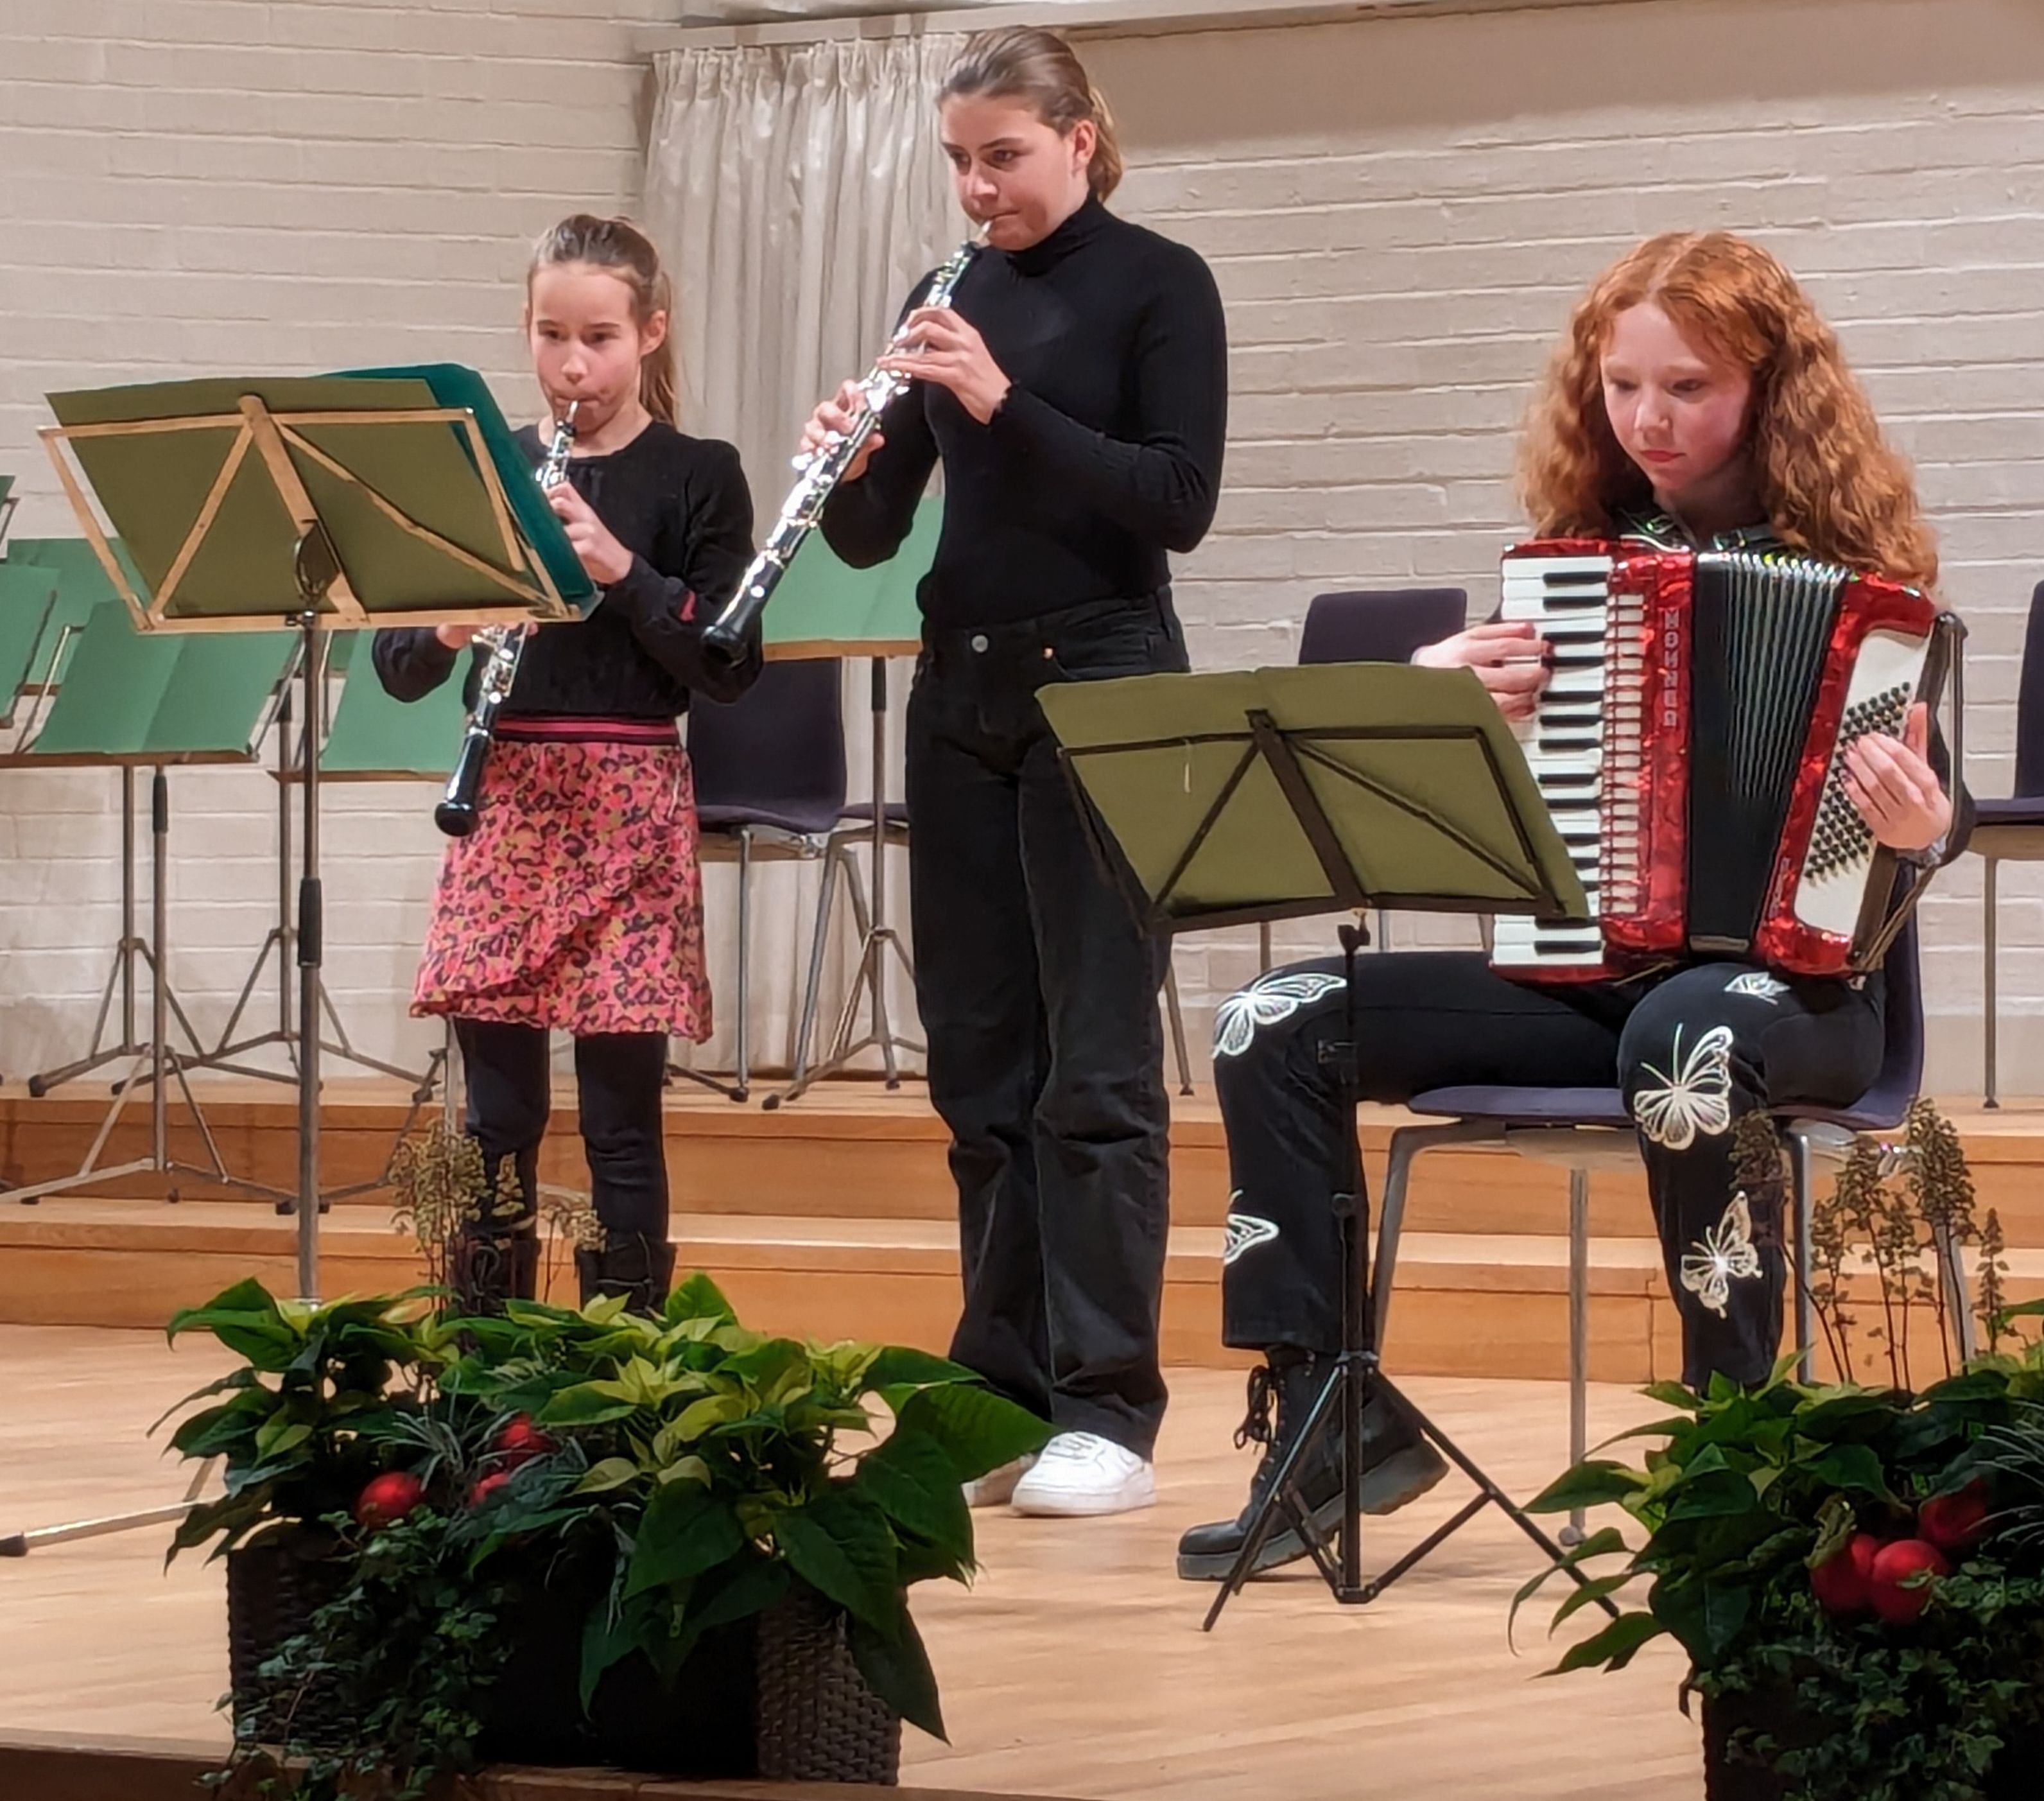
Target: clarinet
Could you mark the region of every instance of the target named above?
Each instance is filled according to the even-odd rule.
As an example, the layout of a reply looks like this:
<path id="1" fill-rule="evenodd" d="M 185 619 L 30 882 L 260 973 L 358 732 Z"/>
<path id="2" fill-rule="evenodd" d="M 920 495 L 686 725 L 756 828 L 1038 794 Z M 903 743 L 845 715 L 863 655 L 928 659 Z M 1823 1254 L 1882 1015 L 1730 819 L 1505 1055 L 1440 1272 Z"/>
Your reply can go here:
<path id="1" fill-rule="evenodd" d="M 850 430 L 793 460 L 800 475 L 763 546 L 745 571 L 732 598 L 701 633 L 705 656 L 730 668 L 743 660 L 748 636 L 802 543 L 817 524 L 825 504 L 878 426 L 883 410 L 910 387 L 912 377 L 876 367 L 858 385 L 865 404 Z M 977 238 L 966 242 L 937 271 L 921 303 L 924 307 L 948 308 L 965 273 L 982 246 Z M 905 334 L 898 330 L 888 343 L 889 353 L 899 347 Z"/>
<path id="2" fill-rule="evenodd" d="M 528 628 L 522 625 L 484 628 L 476 636 L 490 652 L 479 675 L 477 696 L 452 772 L 435 814 L 436 824 L 444 834 L 458 838 L 471 835 L 478 823 L 480 784 L 498 712 L 515 680 Z M 544 460 L 535 474 L 543 493 L 566 479 L 579 401 L 571 402 L 564 416 L 557 423 Z"/>

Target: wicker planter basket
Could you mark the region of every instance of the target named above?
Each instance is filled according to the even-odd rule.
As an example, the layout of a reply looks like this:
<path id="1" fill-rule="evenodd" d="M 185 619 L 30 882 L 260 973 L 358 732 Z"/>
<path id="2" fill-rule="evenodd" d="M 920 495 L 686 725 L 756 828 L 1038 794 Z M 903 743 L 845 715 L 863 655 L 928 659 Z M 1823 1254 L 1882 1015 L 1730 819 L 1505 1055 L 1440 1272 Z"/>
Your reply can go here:
<path id="1" fill-rule="evenodd" d="M 866 1685 L 848 1652 L 843 1616 L 802 1584 L 764 1614 L 705 1633 L 672 1693 L 663 1692 L 650 1664 L 635 1656 L 605 1673 L 585 1715 L 578 1694 L 580 1645 L 590 1589 L 561 1582 L 530 1595 L 521 1608 L 501 1673 L 484 1701 L 485 1733 L 478 1748 L 485 1761 L 544 1765 L 601 1764 L 670 1776 L 894 1784 L 898 1779 L 901 1721 Z M 269 1534 L 228 1556 L 230 1665 L 237 1729 L 250 1717 L 244 1698 L 259 1693 L 256 1672 L 286 1639 L 308 1629 L 314 1611 L 340 1590 L 341 1578 L 325 1534 L 294 1529 Z M 315 1689 L 299 1700 L 294 1726 L 302 1739 L 344 1739 L 347 1724 Z M 255 1736 L 273 1740 L 279 1723 L 257 1707 Z"/>

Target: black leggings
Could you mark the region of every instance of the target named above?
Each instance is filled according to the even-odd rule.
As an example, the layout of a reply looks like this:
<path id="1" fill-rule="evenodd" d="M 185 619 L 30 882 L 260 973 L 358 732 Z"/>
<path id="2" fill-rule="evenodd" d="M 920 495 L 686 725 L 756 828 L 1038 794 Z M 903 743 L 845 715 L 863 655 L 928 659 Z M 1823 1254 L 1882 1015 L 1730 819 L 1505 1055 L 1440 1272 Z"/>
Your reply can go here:
<path id="1" fill-rule="evenodd" d="M 1734 1183 L 1733 1126 L 1746 1111 L 1795 1102 L 1842 1106 L 1858 1099 L 1877 1073 L 1883 1049 L 1882 984 L 1780 977 L 1748 964 L 1696 964 L 1652 982 L 1535 987 L 1504 979 L 1476 953 L 1365 954 L 1356 964 L 1362 1099 L 1396 1104 L 1432 1087 L 1462 1084 L 1621 1087 L 1636 1122 L 1670 1289 L 1683 1326 L 1685 1381 L 1700 1387 L 1714 1372 L 1746 1383 L 1766 1376 L 1779 1351 L 1786 1269 L 1778 1182 L 1746 1195 Z M 1348 1118 L 1341 1104 L 1339 1067 L 1321 1060 L 1321 1046 L 1343 1037 L 1347 999 L 1338 958 L 1270 972 L 1223 1003 L 1216 1019 L 1215 1076 L 1229 1147 L 1231 1189 L 1223 1283 L 1224 1341 L 1232 1346 L 1338 1350 L 1341 1264 L 1330 1195 Z"/>
<path id="2" fill-rule="evenodd" d="M 592 1206 L 605 1233 L 604 1262 L 618 1267 L 658 1265 L 667 1244 L 668 1201 L 661 1107 L 667 1056 L 667 1035 L 647 1033 L 593 1034 L 574 1041 L 580 1129 L 590 1176 Z M 507 1158 L 516 1173 L 521 1210 L 496 1222 L 509 1230 L 527 1227 L 537 1213 L 537 1153 L 550 1117 L 549 1033 L 541 1027 L 462 1020 L 455 1023 L 467 1078 L 467 1132 L 478 1141 L 493 1180 Z"/>

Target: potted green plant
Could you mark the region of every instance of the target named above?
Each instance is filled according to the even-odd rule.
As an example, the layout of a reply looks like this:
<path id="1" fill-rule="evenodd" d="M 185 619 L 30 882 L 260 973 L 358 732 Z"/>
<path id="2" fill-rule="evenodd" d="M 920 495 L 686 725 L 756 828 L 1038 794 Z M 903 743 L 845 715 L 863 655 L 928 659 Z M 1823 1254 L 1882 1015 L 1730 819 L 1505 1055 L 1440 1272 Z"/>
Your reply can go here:
<path id="1" fill-rule="evenodd" d="M 303 1761 L 313 1794 L 337 1794 L 373 1770 L 416 1794 L 437 1773 L 489 1761 L 615 1762 L 674 1773 L 892 1780 L 901 1718 L 942 1734 L 935 1680 L 906 1603 L 915 1582 L 970 1573 L 973 1537 L 961 1484 L 1040 1444 L 1049 1429 L 951 1363 L 901 1347 L 810 1345 L 747 1331 L 711 1281 L 686 1280 L 655 1318 L 601 1299 L 578 1310 L 513 1300 L 494 1316 L 440 1318 L 405 1298 L 298 1310 L 246 1283 L 173 1321 L 172 1332 L 209 1330 L 250 1361 L 204 1396 L 229 1395 L 179 1426 L 179 1449 L 227 1458 L 230 1495 L 185 1523 L 179 1543 L 232 1545 L 256 1530 L 323 1532 L 306 1617 L 236 1683 L 237 1736 L 246 1754 L 267 1744 Z M 385 1333 L 379 1390 L 365 1364 L 346 1391 L 335 1385 L 332 1354 L 307 1352 L 367 1320 Z M 286 1483 L 273 1468 L 282 1456 L 346 1476 L 321 1485 Z M 286 1400 L 304 1387 L 321 1368 L 312 1400 Z"/>
<path id="2" fill-rule="evenodd" d="M 1617 1506 L 1644 1534 L 1604 1526 L 1569 1553 L 1568 1564 L 1591 1578 L 1560 1603 L 1557 1625 L 1595 1603 L 1644 1591 L 1641 1601 L 1566 1652 L 1555 1669 L 1622 1668 L 1653 1638 L 1673 1637 L 1689 1661 L 1683 1699 L 1701 1697 L 1708 1793 L 1713 1801 L 1999 1801 L 2034 1794 L 2044 1740 L 2044 1349 L 2008 1334 L 2011 1320 L 2044 1309 L 2001 1306 L 1997 1225 L 1989 1215 L 1981 1294 L 1995 1344 L 1987 1354 L 1954 1368 L 1951 1310 L 1935 1301 L 1935 1262 L 1972 1236 L 1970 1187 L 1950 1129 L 1919 1103 L 1906 1156 L 1859 1156 L 1819 1222 L 1819 1301 L 1832 1356 L 1851 1368 L 1854 1276 L 1870 1273 L 1877 1301 L 1863 1330 L 1892 1379 L 1886 1386 L 1793 1381 L 1792 1357 L 1756 1390 L 1719 1381 L 1704 1396 L 1672 1383 L 1648 1391 L 1671 1414 L 1629 1435 L 1652 1443 L 1639 1465 L 1593 1460 L 1567 1472 L 1531 1504 L 1537 1511 Z M 1939 1375 L 1919 1391 L 1909 1380 L 1911 1355 L 1937 1357 Z M 1556 1572 L 1547 1570 L 1521 1590 L 1516 1611 Z"/>

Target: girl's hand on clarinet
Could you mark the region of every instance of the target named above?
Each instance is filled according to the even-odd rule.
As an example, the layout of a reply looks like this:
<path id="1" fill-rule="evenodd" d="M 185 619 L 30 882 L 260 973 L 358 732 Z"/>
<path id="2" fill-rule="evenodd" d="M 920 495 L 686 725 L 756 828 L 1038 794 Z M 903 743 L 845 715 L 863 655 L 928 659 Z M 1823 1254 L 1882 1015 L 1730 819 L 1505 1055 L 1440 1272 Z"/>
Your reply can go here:
<path id="1" fill-rule="evenodd" d="M 472 625 L 454 624 L 443 624 L 435 629 L 436 641 L 443 647 L 457 652 L 467 648 L 473 641 L 478 629 Z"/>
<path id="2" fill-rule="evenodd" d="M 1953 817 L 1952 804 L 1927 756 L 1929 731 L 1927 707 L 1919 702 L 1909 709 L 1900 737 L 1870 733 L 1854 741 L 1846 752 L 1842 777 L 1847 795 L 1881 845 L 1899 852 L 1919 852 L 1937 843 L 1948 833 Z"/>
<path id="3" fill-rule="evenodd" d="M 1518 720 L 1532 718 L 1539 694 L 1547 683 L 1546 644 L 1535 637 L 1533 625 L 1529 621 L 1496 621 L 1478 625 L 1416 652 L 1410 660 L 1414 666 L 1440 668 L 1472 668 L 1506 719 Z"/>
<path id="4" fill-rule="evenodd" d="M 607 586 L 623 579 L 632 568 L 633 555 L 615 537 L 575 489 L 564 483 L 547 491 L 547 502 L 564 525 L 570 541 L 585 569 L 594 580 Z"/>
<path id="5" fill-rule="evenodd" d="M 841 387 L 834 399 L 819 404 L 803 429 L 801 448 L 802 456 L 811 458 L 828 450 L 855 429 L 858 418 L 866 410 L 865 398 L 858 383 L 847 380 Z M 856 480 L 863 475 L 873 456 L 885 442 L 877 429 L 866 441 L 840 479 L 845 482 Z"/>
<path id="6" fill-rule="evenodd" d="M 912 311 L 898 335 L 901 348 L 881 358 L 880 368 L 947 387 L 977 422 L 986 424 L 1006 398 L 1011 383 L 990 354 L 978 330 L 952 309 L 923 307 Z"/>

